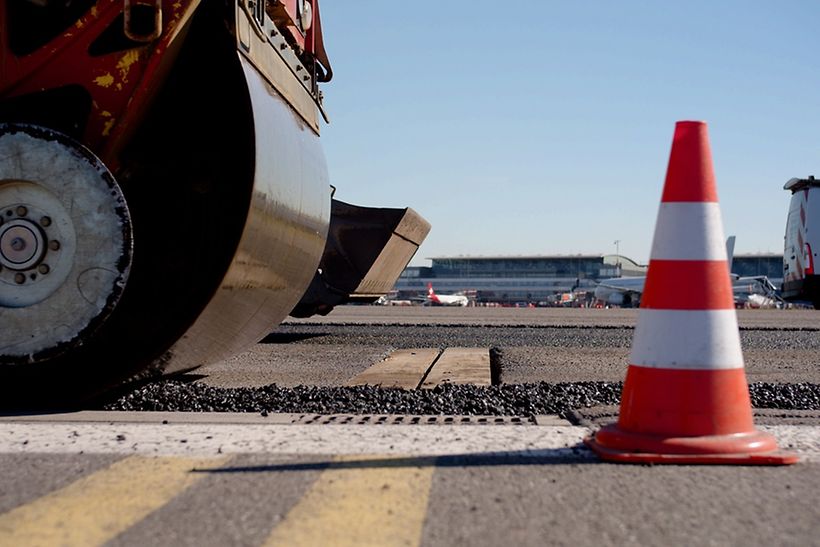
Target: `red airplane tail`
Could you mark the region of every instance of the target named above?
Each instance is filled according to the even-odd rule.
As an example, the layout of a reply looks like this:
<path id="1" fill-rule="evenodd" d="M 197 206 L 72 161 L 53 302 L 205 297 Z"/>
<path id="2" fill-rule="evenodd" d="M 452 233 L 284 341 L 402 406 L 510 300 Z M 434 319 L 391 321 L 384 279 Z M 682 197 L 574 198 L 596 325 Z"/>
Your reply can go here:
<path id="1" fill-rule="evenodd" d="M 440 302 L 432 287 L 432 283 L 428 283 L 428 297 L 431 301 L 436 303 L 440 303 Z"/>

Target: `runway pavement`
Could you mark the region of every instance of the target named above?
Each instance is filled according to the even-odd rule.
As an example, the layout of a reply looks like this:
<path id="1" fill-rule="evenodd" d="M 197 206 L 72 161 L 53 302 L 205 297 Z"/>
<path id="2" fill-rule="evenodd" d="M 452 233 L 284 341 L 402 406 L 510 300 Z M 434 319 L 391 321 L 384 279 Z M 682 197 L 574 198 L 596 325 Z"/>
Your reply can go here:
<path id="1" fill-rule="evenodd" d="M 802 419 L 787 421 L 785 412 L 758 427 L 774 434 L 782 448 L 799 453 L 802 462 L 790 467 L 706 466 L 635 466 L 600 463 L 580 442 L 595 426 L 594 418 L 577 426 L 553 416 L 537 416 L 514 423 L 510 417 L 479 422 L 477 417 L 435 417 L 387 416 L 327 418 L 313 414 L 97 413 L 6 416 L 0 423 L 0 545 L 142 545 L 146 544 L 213 545 L 534 545 L 644 545 L 648 544 L 727 545 L 816 545 L 820 532 L 817 486 L 820 482 L 820 432 L 815 411 L 804 411 Z M 250 387 L 267 384 L 341 386 L 401 348 L 494 348 L 502 385 L 542 381 L 621 380 L 635 316 L 631 310 L 492 310 L 425 308 L 355 308 L 343 308 L 323 319 L 290 321 L 246 354 L 188 376 L 191 385 Z M 741 334 L 749 373 L 776 383 L 817 383 L 820 325 L 814 312 L 741 312 Z"/>

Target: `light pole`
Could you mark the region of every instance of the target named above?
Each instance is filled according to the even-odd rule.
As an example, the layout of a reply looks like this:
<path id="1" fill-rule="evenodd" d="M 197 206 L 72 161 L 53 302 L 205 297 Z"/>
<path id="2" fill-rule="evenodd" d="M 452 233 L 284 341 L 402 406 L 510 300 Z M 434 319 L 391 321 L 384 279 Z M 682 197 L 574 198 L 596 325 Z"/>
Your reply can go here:
<path id="1" fill-rule="evenodd" d="M 620 261 L 619 246 L 620 240 L 616 240 L 615 239 L 614 244 L 616 247 L 616 268 L 617 276 L 620 277 Z"/>

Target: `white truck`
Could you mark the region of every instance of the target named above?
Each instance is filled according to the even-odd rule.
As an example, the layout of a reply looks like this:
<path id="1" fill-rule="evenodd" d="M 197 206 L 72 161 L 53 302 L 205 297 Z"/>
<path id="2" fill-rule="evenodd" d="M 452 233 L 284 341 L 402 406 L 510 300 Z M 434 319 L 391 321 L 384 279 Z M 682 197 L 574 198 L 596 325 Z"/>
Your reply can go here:
<path id="1" fill-rule="evenodd" d="M 820 251 L 820 180 L 816 180 L 813 175 L 806 179 L 792 178 L 783 187 L 792 193 L 785 231 L 783 264 L 784 270 L 782 293 L 784 299 L 792 301 L 807 301 L 812 303 L 815 309 L 820 309 L 820 275 L 815 268 L 820 265 L 817 258 Z"/>

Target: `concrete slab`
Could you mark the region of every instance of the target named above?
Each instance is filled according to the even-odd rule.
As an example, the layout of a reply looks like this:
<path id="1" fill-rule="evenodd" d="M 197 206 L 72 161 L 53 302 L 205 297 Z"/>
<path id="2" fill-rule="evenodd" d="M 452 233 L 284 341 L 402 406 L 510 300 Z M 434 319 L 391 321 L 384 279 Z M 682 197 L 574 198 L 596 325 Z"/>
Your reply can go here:
<path id="1" fill-rule="evenodd" d="M 416 389 L 440 353 L 439 348 L 424 348 L 422 349 L 408 349 L 398 350 L 389 355 L 385 360 L 377 363 L 348 381 L 347 385 L 353 386 L 360 385 L 377 385 L 388 388 Z"/>
<path id="2" fill-rule="evenodd" d="M 487 386 L 491 385 L 489 348 L 455 348 L 447 348 L 441 356 L 435 363 L 422 384 L 421 388 L 430 389 L 438 385 L 446 383 L 457 384 L 470 384 L 482 386 Z"/>

